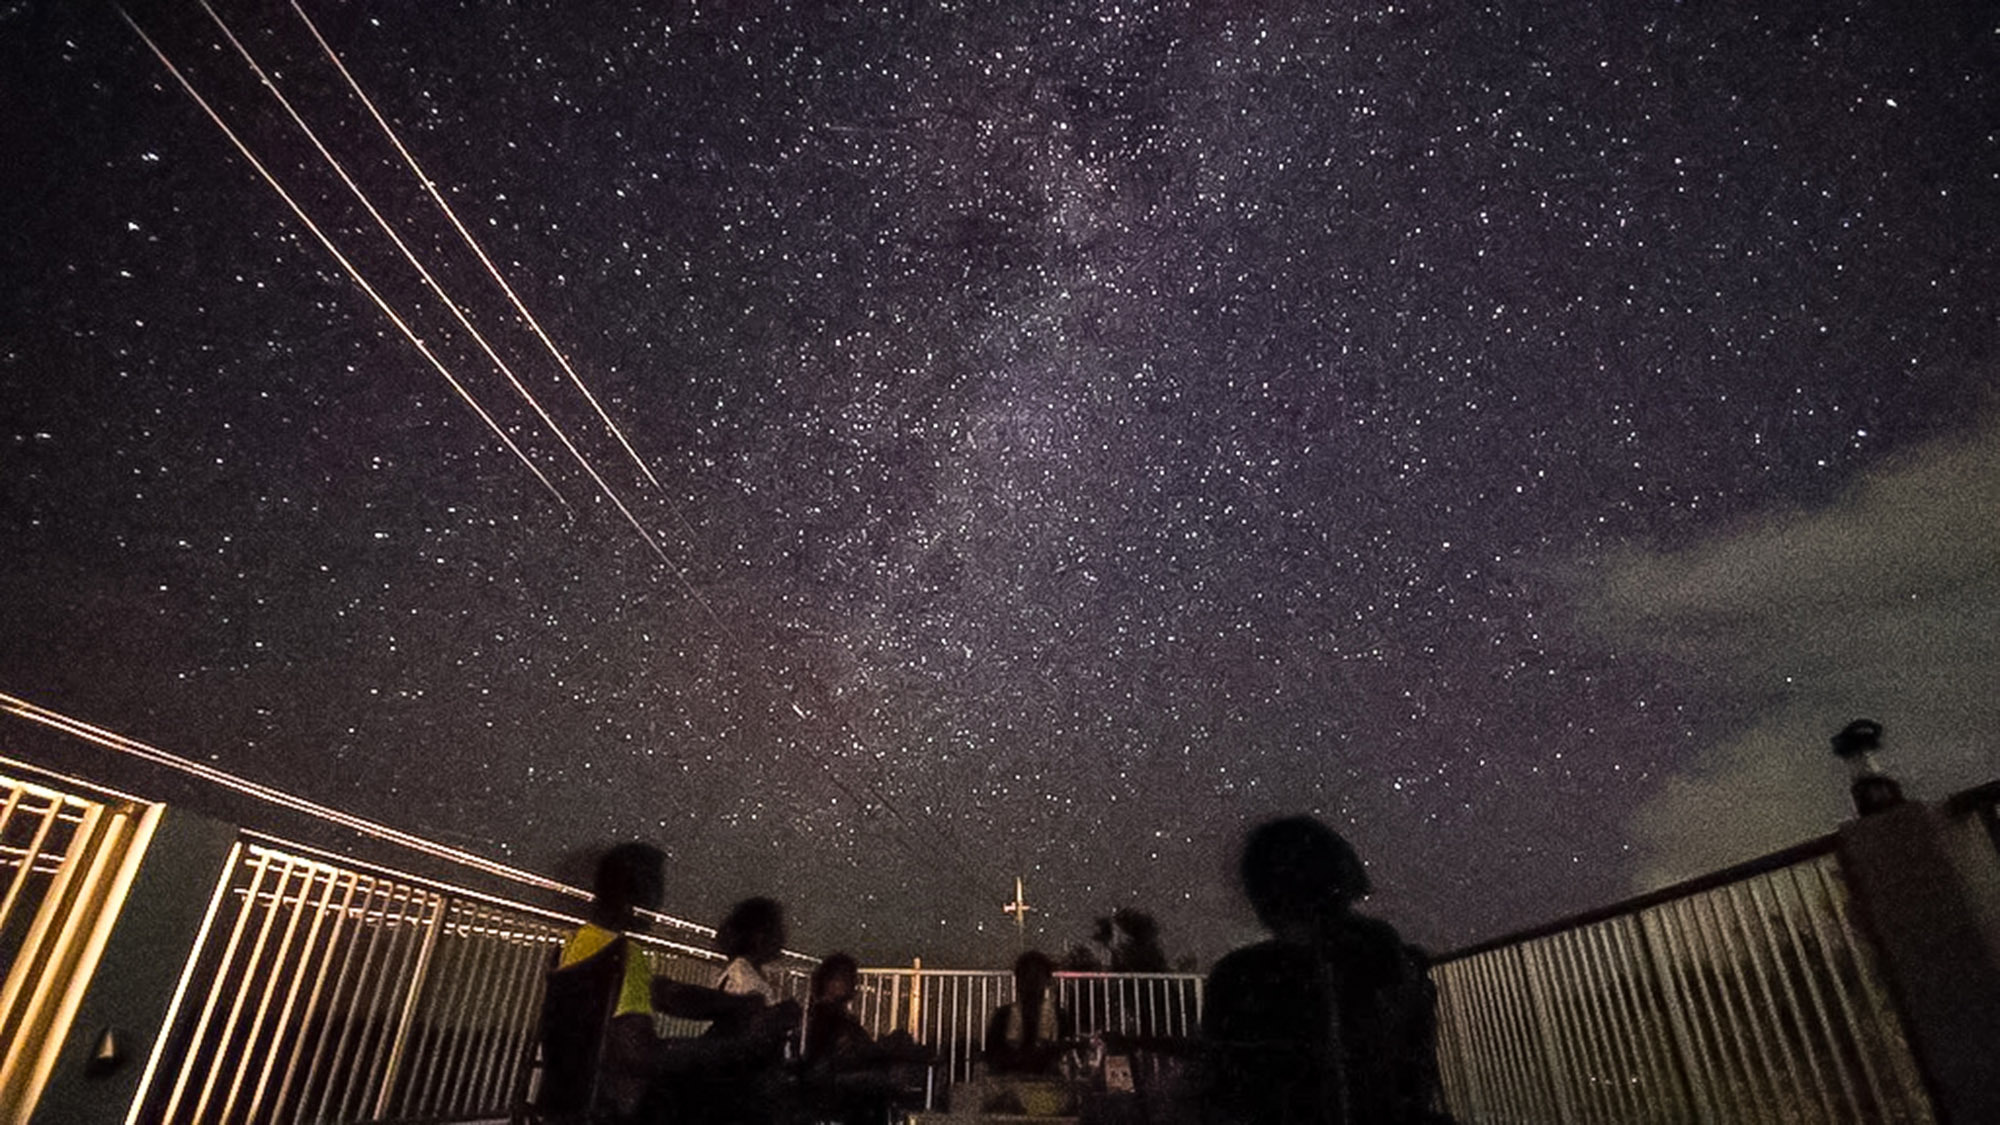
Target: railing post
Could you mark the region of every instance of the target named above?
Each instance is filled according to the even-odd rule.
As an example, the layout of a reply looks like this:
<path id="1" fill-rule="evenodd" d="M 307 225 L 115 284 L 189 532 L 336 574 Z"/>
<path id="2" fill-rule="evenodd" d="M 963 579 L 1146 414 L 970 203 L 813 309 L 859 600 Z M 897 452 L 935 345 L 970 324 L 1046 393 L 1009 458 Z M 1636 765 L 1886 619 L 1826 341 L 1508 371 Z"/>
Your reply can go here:
<path id="1" fill-rule="evenodd" d="M 1887 980 L 1940 1120 L 1956 1125 L 2000 1121 L 2000 997 L 2000 859 L 1979 817 L 1972 811 L 1910 803 L 1847 823 L 1839 832 L 1839 855 L 1862 923 L 1873 938 Z"/>
<path id="2" fill-rule="evenodd" d="M 169 1021 L 178 990 L 199 951 L 200 938 L 236 842 L 237 828 L 181 810 L 161 807 L 152 834 L 121 898 L 136 907 L 103 919 L 108 928 L 96 964 L 70 1022 L 69 1031 L 30 1120 L 36 1123 L 129 1120 L 161 1037 L 170 1033 Z M 108 1036 L 116 1054 L 107 1060 L 94 1057 Z"/>

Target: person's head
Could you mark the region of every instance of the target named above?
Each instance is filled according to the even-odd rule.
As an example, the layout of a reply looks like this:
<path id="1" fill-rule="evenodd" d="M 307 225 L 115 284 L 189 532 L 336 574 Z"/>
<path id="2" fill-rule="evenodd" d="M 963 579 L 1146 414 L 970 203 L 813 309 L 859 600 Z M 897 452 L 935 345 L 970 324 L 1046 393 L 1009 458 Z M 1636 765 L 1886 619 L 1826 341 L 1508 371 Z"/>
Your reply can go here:
<path id="1" fill-rule="evenodd" d="M 597 863 L 593 883 L 593 914 L 599 921 L 622 927 L 632 922 L 636 910 L 658 910 L 664 901 L 665 893 L 664 869 L 665 853 L 650 844 L 634 841 L 619 844 L 607 850 Z"/>
<path id="2" fill-rule="evenodd" d="M 1055 968 L 1053 960 L 1042 952 L 1031 950 L 1021 954 L 1014 963 L 1013 970 L 1016 983 L 1017 996 L 1024 998 L 1040 996 L 1054 978 Z"/>
<path id="3" fill-rule="evenodd" d="M 1114 912 L 1113 919 L 1118 929 L 1122 931 L 1135 943 L 1153 943 L 1159 939 L 1159 924 L 1151 915 L 1143 911 L 1129 908 L 1119 908 Z"/>
<path id="4" fill-rule="evenodd" d="M 858 983 L 858 962 L 851 956 L 844 953 L 834 953 L 822 960 L 813 973 L 811 984 L 811 995 L 815 1002 L 845 1002 L 855 994 Z"/>
<path id="5" fill-rule="evenodd" d="M 787 939 L 782 907 L 775 899 L 756 897 L 737 902 L 718 928 L 715 941 L 719 952 L 730 958 L 742 958 L 759 965 L 778 958 Z"/>
<path id="6" fill-rule="evenodd" d="M 1295 816 L 1267 822 L 1254 828 L 1245 839 L 1239 869 L 1244 891 L 1261 921 L 1274 932 L 1313 926 L 1345 912 L 1354 902 L 1370 893 L 1371 886 L 1359 857 L 1347 841 L 1320 821 L 1308 816 Z"/>

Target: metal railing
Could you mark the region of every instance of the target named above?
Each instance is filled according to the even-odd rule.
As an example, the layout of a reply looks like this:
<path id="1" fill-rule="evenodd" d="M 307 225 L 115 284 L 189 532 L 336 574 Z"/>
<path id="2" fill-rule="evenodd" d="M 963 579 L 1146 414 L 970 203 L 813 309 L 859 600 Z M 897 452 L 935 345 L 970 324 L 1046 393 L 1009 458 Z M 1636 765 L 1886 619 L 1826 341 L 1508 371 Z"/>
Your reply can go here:
<path id="1" fill-rule="evenodd" d="M 1868 940 L 1856 923 L 1831 837 L 1560 928 L 1459 955 L 1438 964 L 1441 1073 L 1450 1107 L 1467 1123 L 1783 1122 L 1930 1122 L 1934 1116 Z"/>
<path id="2" fill-rule="evenodd" d="M 148 879 L 143 886 L 181 888 L 176 954 L 158 964 L 150 1052 L 118 1106 L 129 1122 L 348 1122 L 505 1116 L 521 1089 L 546 970 L 577 919 L 561 899 L 531 906 L 528 876 L 478 891 L 208 821 L 198 861 L 164 845 L 180 823 L 161 806 L 8 759 L 0 761 L 0 1125 L 26 1121 L 80 1017 L 98 962 L 132 971 L 131 951 L 152 949 L 115 925 L 149 849 L 188 878 Z M 1952 1060 L 1938 1038 L 1957 1009 L 1908 1007 L 1911 953 L 1906 915 L 1950 919 L 1914 899 L 1885 914 L 1882 882 L 1906 874 L 1885 852 L 1853 846 L 1851 825 L 1841 833 L 1651 895 L 1454 954 L 1437 963 L 1440 1070 L 1450 1107 L 1465 1125 L 1510 1122 L 1931 1122 L 1952 1106 L 1934 1064 Z M 1009 972 L 866 968 L 855 1012 L 877 1038 L 901 1030 L 937 1053 L 943 1081 L 971 1078 L 992 1010 L 1015 997 Z M 1193 974 L 1059 974 L 1056 999 L 1076 1016 L 1079 1037 L 1190 1038 L 1199 1026 L 1203 981 Z M 709 948 L 643 935 L 637 941 L 658 976 L 711 984 L 721 958 Z M 1958 795 L 1941 807 L 1977 835 L 1981 821 L 2000 844 L 2000 782 Z M 1856 884 L 1898 972 L 1904 1011 L 1892 1003 L 1877 947 L 1857 917 Z M 786 993 L 802 997 L 808 959 L 792 958 L 779 974 Z M 1921 1078 L 1903 1022 L 1908 1019 L 1931 1066 Z M 660 1018 L 662 1035 L 691 1035 L 703 1025 Z M 1933 878 L 1937 868 L 1914 865 L 1907 879 Z M 1992 858 L 1979 839 L 1962 858 Z"/>
<path id="3" fill-rule="evenodd" d="M 968 1079 L 983 1052 L 988 1021 L 995 1009 L 1016 999 L 1013 974 L 1004 970 L 946 970 L 914 968 L 864 968 L 854 1007 L 858 1018 L 876 1039 L 901 1030 L 936 1054 L 942 1079 L 954 1082 Z M 1056 1001 L 1074 1016 L 1079 1039 L 1115 1033 L 1142 1039 L 1190 1038 L 1199 1026 L 1203 978 L 1195 974 L 1057 973 Z"/>
<path id="4" fill-rule="evenodd" d="M 23 1121 L 55 1062 L 77 1006 L 159 814 L 158 808 L 117 798 L 88 797 L 45 787 L 17 777 L 0 776 L 0 919 L 0 1071 L 0 1122 Z"/>
<path id="5" fill-rule="evenodd" d="M 272 841 L 245 838 L 230 859 L 160 1042 L 138 1119 L 177 1123 L 365 1121 L 503 1116 L 510 1110 L 532 1045 L 546 970 L 579 919 L 399 874 L 361 870 Z M 641 935 L 636 940 L 659 976 L 710 981 L 719 954 Z M 663 1035 L 690 1034 L 700 1025 L 661 1020 Z"/>

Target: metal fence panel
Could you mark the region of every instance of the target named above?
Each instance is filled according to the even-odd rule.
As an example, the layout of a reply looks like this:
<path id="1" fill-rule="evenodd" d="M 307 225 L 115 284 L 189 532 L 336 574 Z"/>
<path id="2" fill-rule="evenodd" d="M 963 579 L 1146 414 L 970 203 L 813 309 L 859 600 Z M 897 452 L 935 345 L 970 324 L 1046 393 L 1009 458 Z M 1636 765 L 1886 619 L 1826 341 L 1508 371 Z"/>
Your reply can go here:
<path id="1" fill-rule="evenodd" d="M 853 1008 L 864 1027 L 877 1039 L 901 1030 L 936 1053 L 944 1079 L 955 1083 L 970 1078 L 984 1051 L 987 1022 L 995 1009 L 1015 999 L 1013 975 L 1005 970 L 948 970 L 868 968 L 861 970 L 861 985 Z M 1074 1014 L 1079 1039 L 1111 1034 L 1141 1039 L 1191 1037 L 1199 1027 L 1203 979 L 1195 974 L 1058 973 L 1055 986 L 1057 1002 Z"/>
<path id="2" fill-rule="evenodd" d="M 159 807 L 125 802 L 105 803 L 0 775 L 0 1123 L 25 1122 L 38 1101 L 158 818 Z"/>
<path id="3" fill-rule="evenodd" d="M 1433 971 L 1439 987 L 1440 1067 L 1448 1103 L 1467 1125 L 1516 1122 L 1609 1123 L 1929 1123 L 1934 1115 L 1866 938 L 1855 923 L 1836 855 L 1825 852 L 1617 915 L 1446 962 Z"/>

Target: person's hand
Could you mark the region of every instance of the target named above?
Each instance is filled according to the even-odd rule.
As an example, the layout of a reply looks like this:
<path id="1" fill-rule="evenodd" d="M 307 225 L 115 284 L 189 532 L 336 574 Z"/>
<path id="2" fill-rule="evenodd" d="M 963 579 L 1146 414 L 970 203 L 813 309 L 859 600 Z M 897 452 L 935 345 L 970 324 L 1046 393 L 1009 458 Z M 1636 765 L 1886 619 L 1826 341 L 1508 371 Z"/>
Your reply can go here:
<path id="1" fill-rule="evenodd" d="M 756 1042 L 775 1043 L 783 1040 L 793 1031 L 799 1027 L 802 1021 L 802 1009 L 796 1000 L 786 999 L 776 1004 L 764 1005 L 751 1017 L 747 1037 Z"/>

